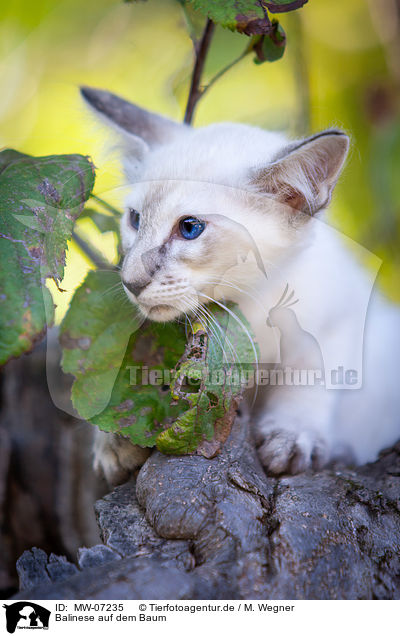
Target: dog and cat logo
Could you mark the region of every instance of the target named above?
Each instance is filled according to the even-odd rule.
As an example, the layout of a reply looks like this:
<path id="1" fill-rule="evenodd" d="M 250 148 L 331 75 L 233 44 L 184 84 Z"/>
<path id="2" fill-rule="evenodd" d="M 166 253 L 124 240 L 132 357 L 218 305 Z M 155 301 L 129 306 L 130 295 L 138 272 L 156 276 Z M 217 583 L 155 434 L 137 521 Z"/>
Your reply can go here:
<path id="1" fill-rule="evenodd" d="M 15 633 L 16 629 L 48 629 L 49 621 L 51 612 L 47 609 L 39 605 L 32 602 L 16 602 L 8 605 L 4 604 L 3 606 L 6 612 L 6 624 L 7 632 L 11 634 Z"/>

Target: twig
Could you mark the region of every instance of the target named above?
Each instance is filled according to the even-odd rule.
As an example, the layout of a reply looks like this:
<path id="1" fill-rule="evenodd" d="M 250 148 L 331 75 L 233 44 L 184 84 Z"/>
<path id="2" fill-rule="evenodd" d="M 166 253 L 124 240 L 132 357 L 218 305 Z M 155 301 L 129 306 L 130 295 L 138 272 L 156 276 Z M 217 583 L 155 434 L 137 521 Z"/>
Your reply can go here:
<path id="1" fill-rule="evenodd" d="M 115 269 L 114 265 L 105 260 L 101 255 L 97 249 L 90 245 L 80 236 L 73 229 L 72 235 L 72 239 L 89 260 L 94 264 L 97 269 L 106 269 L 111 270 Z"/>
<path id="2" fill-rule="evenodd" d="M 207 54 L 212 38 L 215 27 L 214 23 L 208 18 L 199 44 L 195 51 L 196 58 L 192 76 L 191 84 L 184 118 L 184 122 L 188 124 L 192 122 L 194 111 L 198 101 L 202 95 L 200 88 L 200 83 L 203 70 Z"/>
<path id="3" fill-rule="evenodd" d="M 251 50 L 246 48 L 241 55 L 236 58 L 230 63 L 224 67 L 211 79 L 207 85 L 202 88 L 200 96 L 201 97 L 210 89 L 213 84 L 217 81 L 228 71 L 234 66 L 242 60 Z"/>
<path id="4" fill-rule="evenodd" d="M 106 209 L 119 217 L 121 217 L 121 211 L 114 207 L 110 204 L 98 196 L 94 194 L 89 195 Z"/>

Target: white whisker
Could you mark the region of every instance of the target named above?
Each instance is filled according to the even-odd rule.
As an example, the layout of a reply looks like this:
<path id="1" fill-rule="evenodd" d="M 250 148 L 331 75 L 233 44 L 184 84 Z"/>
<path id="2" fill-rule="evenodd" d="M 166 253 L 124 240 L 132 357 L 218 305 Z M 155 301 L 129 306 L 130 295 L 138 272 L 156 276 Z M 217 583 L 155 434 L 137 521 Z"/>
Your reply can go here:
<path id="1" fill-rule="evenodd" d="M 222 330 L 217 320 L 203 306 L 199 305 L 197 309 L 206 320 L 208 323 L 208 327 L 211 331 L 220 346 L 222 353 L 226 363 L 229 364 L 228 358 L 225 349 L 222 338 L 223 334 Z M 221 338 L 218 333 L 218 329 L 221 332 Z M 231 343 L 228 341 L 229 347 Z M 232 353 L 234 354 L 233 348 Z"/>
<path id="2" fill-rule="evenodd" d="M 227 334 L 227 330 L 224 330 L 214 315 L 203 305 L 202 308 L 203 311 L 210 319 L 215 325 L 215 328 L 220 332 L 221 336 L 225 341 L 229 347 L 233 362 L 234 364 L 235 362 L 239 363 L 239 361 L 232 343 L 230 339 Z M 224 347 L 222 344 L 223 351 L 225 351 Z"/>
<path id="3" fill-rule="evenodd" d="M 210 329 L 211 332 L 218 341 L 219 339 L 218 335 L 212 327 L 208 322 L 207 317 L 202 310 L 201 306 L 195 304 L 193 300 L 187 299 L 187 302 L 191 305 L 191 309 L 194 314 L 198 320 L 202 323 L 206 320 L 205 326 L 206 330 Z M 225 355 L 224 349 L 221 341 L 220 343 L 221 347 L 224 355 Z"/>
<path id="4" fill-rule="evenodd" d="M 258 357 L 254 342 L 252 337 L 248 330 L 241 320 L 227 307 L 218 301 L 215 300 L 202 293 L 199 294 L 205 297 L 212 302 L 214 302 L 227 312 L 242 328 L 244 332 L 247 336 L 252 347 L 254 355 L 256 369 L 258 366 Z M 253 406 L 256 400 L 258 392 L 258 385 L 256 384 L 252 405 Z"/>
<path id="5" fill-rule="evenodd" d="M 249 331 L 242 321 L 224 304 L 219 302 L 203 293 L 199 292 L 200 295 L 203 296 L 212 302 L 216 303 L 218 305 L 223 309 L 241 326 L 244 332 L 248 338 L 253 350 L 256 366 L 258 363 L 258 357 L 254 342 Z"/>

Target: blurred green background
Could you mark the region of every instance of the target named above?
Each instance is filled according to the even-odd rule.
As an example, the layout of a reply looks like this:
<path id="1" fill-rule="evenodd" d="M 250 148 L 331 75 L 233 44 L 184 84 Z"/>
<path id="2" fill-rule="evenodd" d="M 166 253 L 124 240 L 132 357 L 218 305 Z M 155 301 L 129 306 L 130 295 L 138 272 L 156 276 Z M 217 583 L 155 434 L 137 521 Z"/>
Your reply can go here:
<path id="1" fill-rule="evenodd" d="M 379 277 L 380 286 L 395 300 L 400 300 L 399 272 L 400 268 L 400 178 L 400 3 L 396 0 L 310 0 L 301 10 L 280 16 L 289 41 L 283 59 L 271 64 L 255 65 L 250 54 L 211 88 L 200 103 L 194 125 L 226 120 L 246 122 L 268 128 L 288 130 L 294 136 L 333 126 L 345 129 L 352 137 L 352 148 L 348 164 L 332 205 L 333 220 L 337 228 L 381 258 L 383 262 Z M 79 98 L 77 86 L 83 84 L 110 89 L 143 106 L 179 120 L 183 118 L 192 61 L 192 46 L 179 3 L 174 0 L 154 0 L 127 4 L 119 0 L 7 0 L 0 8 L 0 147 L 10 146 L 24 152 L 40 155 L 78 152 L 91 155 L 98 169 L 96 193 L 119 204 L 121 176 L 116 152 L 108 144 L 109 136 L 92 119 Z M 206 80 L 241 53 L 247 42 L 246 36 L 217 28 L 206 69 Z M 65 310 L 72 293 L 91 265 L 75 247 L 69 251 L 63 294 L 55 292 L 59 320 Z M 110 233 L 100 236 L 88 219 L 81 230 L 91 234 L 111 259 L 116 260 L 115 237 Z"/>

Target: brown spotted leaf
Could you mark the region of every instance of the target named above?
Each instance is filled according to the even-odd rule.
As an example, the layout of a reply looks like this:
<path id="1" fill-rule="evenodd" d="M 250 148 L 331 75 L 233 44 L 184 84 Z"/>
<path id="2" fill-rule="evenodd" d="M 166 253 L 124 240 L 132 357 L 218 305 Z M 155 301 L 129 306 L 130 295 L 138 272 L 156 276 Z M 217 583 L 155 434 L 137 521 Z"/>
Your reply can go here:
<path id="1" fill-rule="evenodd" d="M 53 317 L 53 305 L 50 294 L 45 285 L 46 278 L 51 278 L 58 282 L 63 275 L 67 242 L 70 238 L 74 222 L 81 212 L 94 184 L 94 168 L 88 158 L 79 155 L 42 157 L 34 158 L 9 149 L 0 153 L 0 365 L 10 359 L 30 350 L 33 344 L 43 333 Z"/>
<path id="2" fill-rule="evenodd" d="M 300 8 L 309 1 L 307 0 L 274 0 L 272 1 L 264 0 L 262 4 L 272 13 L 279 13 L 292 11 Z"/>
<path id="3" fill-rule="evenodd" d="M 235 31 L 243 33 L 249 36 L 267 34 L 271 32 L 271 23 L 269 19 L 267 9 L 272 13 L 286 12 L 301 8 L 308 0 L 273 0 L 269 1 L 253 0 L 187 0 L 192 4 L 194 8 L 217 24 Z"/>
<path id="4" fill-rule="evenodd" d="M 255 63 L 260 64 L 266 61 L 271 62 L 278 60 L 283 56 L 286 44 L 286 35 L 282 27 L 277 20 L 273 19 L 271 24 L 272 28 L 269 34 L 254 37 L 254 42 L 253 49 L 256 54 Z"/>
<path id="5" fill-rule="evenodd" d="M 179 409 L 172 407 L 168 386 L 163 388 L 168 379 L 160 372 L 172 370 L 184 351 L 185 337 L 183 325 L 175 323 L 142 323 L 133 305 L 128 302 L 122 289 L 119 273 L 112 271 L 91 271 L 76 292 L 61 326 L 60 337 L 63 353 L 62 365 L 64 372 L 72 374 L 75 378 L 72 393 L 73 405 L 81 416 L 105 431 L 117 433 L 142 446 L 153 446 L 158 435 L 168 423 L 179 415 Z M 152 381 L 154 372 L 160 377 Z"/>
<path id="6" fill-rule="evenodd" d="M 228 435 L 246 380 L 246 372 L 257 357 L 247 324 L 237 308 L 229 314 L 217 306 L 211 307 L 222 329 L 217 340 L 199 330 L 186 342 L 185 329 L 181 323 L 143 323 L 138 319 L 135 307 L 128 302 L 123 292 L 118 271 L 96 271 L 90 272 L 74 296 L 60 329 L 60 338 L 63 349 L 62 365 L 64 372 L 72 374 L 75 378 L 72 393 L 73 405 L 81 416 L 104 431 L 118 434 L 143 447 L 157 446 L 162 452 L 169 454 L 185 454 L 197 452 L 209 457 L 217 454 Z"/>
<path id="7" fill-rule="evenodd" d="M 178 364 L 171 390 L 172 396 L 180 404 L 186 405 L 175 422 L 159 435 L 156 441 L 157 449 L 166 454 L 179 454 L 198 453 L 210 458 L 219 453 L 230 432 L 236 414 L 236 410 L 248 381 L 252 376 L 258 356 L 258 348 L 252 337 L 249 325 L 237 306 L 230 304 L 225 311 L 221 305 L 209 305 L 211 311 L 219 326 L 220 332 L 217 340 L 201 323 L 192 323 L 192 332 L 184 355 Z"/>

